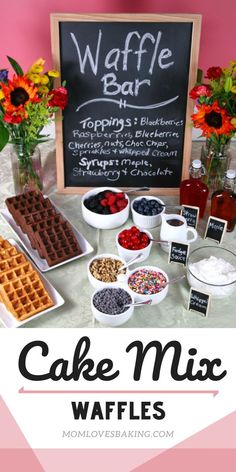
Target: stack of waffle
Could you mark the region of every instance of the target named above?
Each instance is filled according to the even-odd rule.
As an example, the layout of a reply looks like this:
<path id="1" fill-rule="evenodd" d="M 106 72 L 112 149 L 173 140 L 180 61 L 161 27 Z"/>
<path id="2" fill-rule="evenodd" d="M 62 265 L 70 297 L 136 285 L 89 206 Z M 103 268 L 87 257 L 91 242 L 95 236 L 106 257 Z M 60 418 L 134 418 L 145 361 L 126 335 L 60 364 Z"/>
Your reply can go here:
<path id="1" fill-rule="evenodd" d="M 54 305 L 53 302 L 45 288 L 37 272 L 32 266 L 23 253 L 20 252 L 6 240 L 4 240 L 0 235 L 0 302 L 3 302 L 8 310 L 20 321 L 24 320 Z"/>
<path id="2" fill-rule="evenodd" d="M 9 198 L 5 202 L 9 211 L 17 224 L 28 237 L 30 241 L 32 248 L 37 250 L 41 258 L 45 258 L 49 266 L 53 266 L 81 254 L 81 249 L 75 236 L 71 226 L 54 207 L 49 199 L 44 197 L 40 192 L 31 191 L 26 193 Z"/>

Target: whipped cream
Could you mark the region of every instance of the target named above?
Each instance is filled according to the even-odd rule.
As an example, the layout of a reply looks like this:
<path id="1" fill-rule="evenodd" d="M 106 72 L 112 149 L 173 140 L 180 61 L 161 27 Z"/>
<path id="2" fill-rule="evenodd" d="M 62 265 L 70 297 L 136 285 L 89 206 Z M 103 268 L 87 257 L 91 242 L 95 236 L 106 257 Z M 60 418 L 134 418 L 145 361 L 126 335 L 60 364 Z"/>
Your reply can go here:
<path id="1" fill-rule="evenodd" d="M 209 293 L 216 298 L 220 298 L 229 295 L 233 290 L 236 285 L 231 283 L 236 281 L 236 269 L 233 265 L 226 261 L 222 258 L 218 258 L 214 256 L 210 256 L 195 263 L 189 264 L 189 270 L 188 277 L 190 285 L 197 289 L 205 291 Z M 199 280 L 196 279 L 201 279 L 201 283 Z M 207 284 L 213 284 L 211 285 L 205 285 Z"/>

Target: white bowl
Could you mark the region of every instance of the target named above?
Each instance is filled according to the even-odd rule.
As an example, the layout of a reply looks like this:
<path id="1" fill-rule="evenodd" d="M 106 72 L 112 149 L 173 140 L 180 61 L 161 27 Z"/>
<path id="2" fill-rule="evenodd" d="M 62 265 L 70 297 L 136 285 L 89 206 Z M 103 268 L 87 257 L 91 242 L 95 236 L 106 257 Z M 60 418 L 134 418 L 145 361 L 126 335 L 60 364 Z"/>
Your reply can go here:
<path id="1" fill-rule="evenodd" d="M 84 206 L 84 202 L 86 199 L 103 191 L 107 190 L 117 192 L 123 192 L 119 188 L 109 187 L 99 187 L 91 190 L 85 193 L 81 199 L 82 215 L 85 221 L 90 225 L 98 229 L 113 229 L 117 227 L 122 226 L 127 220 L 129 216 L 130 201 L 128 195 L 124 194 L 128 202 L 127 206 L 122 210 L 116 213 L 112 214 L 104 215 L 93 212 Z"/>
<path id="2" fill-rule="evenodd" d="M 108 253 L 104 253 L 106 254 L 102 254 L 94 256 L 88 263 L 87 268 L 87 273 L 89 281 L 92 286 L 97 289 L 101 289 L 106 287 L 109 285 L 113 287 L 119 282 L 115 281 L 117 282 L 107 282 L 101 281 L 95 278 L 92 274 L 90 270 L 90 267 L 93 261 L 99 259 L 105 258 L 109 258 L 117 260 L 123 263 L 121 264 L 125 266 L 125 260 L 114 254 Z"/>
<path id="3" fill-rule="evenodd" d="M 133 222 L 138 226 L 142 228 L 153 228 L 161 224 L 161 213 L 165 212 L 165 206 L 159 214 L 155 215 L 143 215 L 139 213 L 133 208 L 134 202 L 135 202 L 142 199 L 142 198 L 146 198 L 148 200 L 155 200 L 164 205 L 164 202 L 160 199 L 154 196 L 150 196 L 144 195 L 146 196 L 141 196 L 137 197 L 132 201 L 131 206 L 131 210 Z"/>
<path id="4" fill-rule="evenodd" d="M 128 283 L 129 281 L 129 277 L 134 273 L 140 270 L 146 269 L 151 270 L 157 272 L 161 272 L 164 276 L 165 277 L 167 282 L 169 281 L 168 275 L 161 269 L 157 267 L 153 266 L 140 266 L 133 270 L 128 272 L 128 273 L 126 277 L 126 281 L 129 291 L 129 293 L 133 293 L 135 301 L 145 301 L 149 299 L 153 300 L 152 301 L 152 304 L 158 304 L 162 301 L 163 301 L 167 294 L 168 292 L 169 286 L 168 282 L 167 284 L 161 291 L 154 294 L 143 294 L 137 293 L 131 289 Z"/>
<path id="5" fill-rule="evenodd" d="M 123 324 L 129 320 L 133 314 L 134 308 L 133 306 L 128 307 L 126 311 L 120 314 L 113 315 L 104 313 L 99 310 L 94 306 L 93 301 L 95 294 L 96 294 L 102 290 L 103 289 L 99 289 L 94 292 L 91 299 L 91 309 L 94 316 L 99 322 L 105 325 L 111 326 L 116 327 L 114 326 L 119 326 Z M 134 302 L 134 298 L 132 293 L 131 293 L 122 286 L 118 286 L 114 287 L 113 285 L 109 285 L 107 284 L 106 288 L 121 288 L 127 292 L 130 296 L 132 300 L 132 304 Z"/>
<path id="6" fill-rule="evenodd" d="M 212 298 L 217 299 L 230 297 L 236 287 L 236 272 L 229 272 L 234 269 L 229 268 L 229 264 L 236 269 L 236 254 L 229 249 L 218 245 L 216 246 L 210 246 L 206 245 L 195 249 L 189 254 L 187 261 L 187 277 L 189 285 L 197 290 L 205 292 L 211 295 Z M 227 269 L 224 268 L 222 273 L 222 259 L 226 265 Z M 202 262 L 202 268 L 199 274 L 199 263 Z M 223 282 L 219 284 L 219 276 Z M 216 258 L 214 262 L 210 258 Z M 210 263 L 211 269 L 208 268 Z M 229 278 L 227 282 L 227 277 Z M 228 269 L 229 271 L 227 276 Z"/>
<path id="7" fill-rule="evenodd" d="M 152 245 L 152 241 L 150 241 L 148 245 L 144 248 L 136 250 L 127 249 L 120 245 L 119 240 L 119 232 L 116 237 L 116 243 L 119 255 L 119 256 L 127 262 L 128 262 L 141 253 L 143 254 L 143 256 L 139 258 L 138 262 L 146 260 L 149 257 Z M 150 239 L 152 239 L 152 235 L 150 232 L 143 229 L 139 228 L 139 230 L 147 234 Z"/>

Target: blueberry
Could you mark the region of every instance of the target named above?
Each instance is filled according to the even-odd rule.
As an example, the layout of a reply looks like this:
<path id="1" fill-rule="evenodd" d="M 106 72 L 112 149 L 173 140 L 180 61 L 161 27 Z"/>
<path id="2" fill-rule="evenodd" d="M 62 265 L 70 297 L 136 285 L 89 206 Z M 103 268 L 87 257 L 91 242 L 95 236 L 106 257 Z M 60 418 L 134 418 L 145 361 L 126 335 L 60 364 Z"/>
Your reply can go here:
<path id="1" fill-rule="evenodd" d="M 108 206 L 103 208 L 103 212 L 101 212 L 105 215 L 110 214 L 111 213 L 109 207 Z"/>

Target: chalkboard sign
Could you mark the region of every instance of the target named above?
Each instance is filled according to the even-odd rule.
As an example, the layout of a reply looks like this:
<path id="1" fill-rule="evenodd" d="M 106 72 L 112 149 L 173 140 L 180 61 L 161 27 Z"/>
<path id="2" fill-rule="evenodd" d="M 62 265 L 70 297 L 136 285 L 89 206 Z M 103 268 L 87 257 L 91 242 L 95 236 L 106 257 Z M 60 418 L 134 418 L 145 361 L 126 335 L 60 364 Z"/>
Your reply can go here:
<path id="1" fill-rule="evenodd" d="M 169 263 L 173 262 L 181 264 L 186 265 L 186 261 L 188 256 L 189 248 L 189 244 L 178 242 L 173 241 L 172 243 L 171 241 L 169 256 Z"/>
<path id="2" fill-rule="evenodd" d="M 70 193 L 82 193 L 89 187 L 103 186 L 108 185 L 122 188 L 150 186 L 155 194 L 177 194 L 181 180 L 187 177 L 191 150 L 191 127 L 185 125 L 190 123 L 193 104 L 188 102 L 188 93 L 196 79 L 201 19 L 201 15 L 94 14 L 89 15 L 65 14 L 51 14 L 52 52 L 55 67 L 61 70 L 61 79 L 66 81 L 69 94 L 69 103 L 63 113 L 63 120 L 58 120 L 56 128 L 56 143 L 58 186 L 59 191 Z"/>
<path id="3" fill-rule="evenodd" d="M 186 219 L 188 227 L 189 226 L 195 228 L 197 227 L 199 215 L 199 207 L 184 205 L 182 205 L 181 215 Z"/>
<path id="4" fill-rule="evenodd" d="M 196 289 L 191 288 L 190 290 L 188 306 L 188 310 L 196 311 L 197 312 L 206 317 L 208 314 L 209 307 L 210 303 L 210 295 L 204 292 L 197 291 Z"/>
<path id="5" fill-rule="evenodd" d="M 227 221 L 225 220 L 210 216 L 208 219 L 208 221 L 206 229 L 204 238 L 206 239 L 210 239 L 214 240 L 220 244 L 222 242 L 227 226 Z"/>

